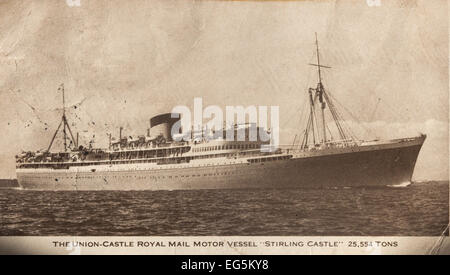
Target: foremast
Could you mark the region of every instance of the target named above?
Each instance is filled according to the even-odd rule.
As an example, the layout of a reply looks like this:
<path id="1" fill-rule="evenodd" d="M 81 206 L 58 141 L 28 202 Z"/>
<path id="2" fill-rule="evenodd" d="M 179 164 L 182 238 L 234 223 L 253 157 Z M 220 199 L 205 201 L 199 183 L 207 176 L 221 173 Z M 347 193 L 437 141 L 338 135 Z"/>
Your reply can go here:
<path id="1" fill-rule="evenodd" d="M 339 136 L 338 142 L 342 143 L 344 146 L 353 143 L 356 139 L 351 132 L 343 127 L 341 121 L 344 121 L 342 116 L 336 108 L 328 92 L 325 90 L 322 79 L 322 73 L 321 68 L 325 68 L 330 69 L 331 67 L 320 64 L 320 61 L 319 45 L 316 32 L 315 36 L 317 64 L 308 64 L 317 67 L 318 81 L 316 88 L 308 88 L 310 110 L 307 125 L 305 129 L 301 146 L 302 149 L 307 148 L 312 139 L 313 146 L 327 145 L 329 142 L 333 142 L 335 141 L 332 133 L 327 124 L 326 119 L 325 110 L 327 105 Z M 316 108 L 320 108 L 320 123 L 318 120 L 316 112 Z"/>

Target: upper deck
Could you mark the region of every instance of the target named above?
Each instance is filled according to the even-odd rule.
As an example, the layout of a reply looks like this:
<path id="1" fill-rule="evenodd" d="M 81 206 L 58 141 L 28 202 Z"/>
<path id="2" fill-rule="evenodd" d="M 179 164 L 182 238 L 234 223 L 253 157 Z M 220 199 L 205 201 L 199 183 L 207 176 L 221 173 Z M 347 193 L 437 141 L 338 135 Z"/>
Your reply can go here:
<path id="1" fill-rule="evenodd" d="M 28 152 L 16 157 L 16 168 L 45 168 L 64 169 L 73 166 L 82 166 L 106 164 L 152 163 L 163 164 L 185 163 L 195 159 L 216 158 L 233 158 L 245 156 L 267 154 L 267 152 L 261 152 L 264 145 L 268 144 L 268 142 L 254 141 L 230 141 L 215 140 L 211 141 L 198 143 L 190 142 L 185 142 L 169 143 L 157 146 L 137 146 L 115 149 L 93 149 L 95 150 L 84 149 L 68 152 L 51 153 L 49 152 Z"/>
<path id="2" fill-rule="evenodd" d="M 273 150 L 268 150 L 269 147 L 267 142 L 230 141 L 217 140 L 200 143 L 171 144 L 163 147 L 151 148 L 131 148 L 120 150 L 96 150 L 92 152 L 93 156 L 83 157 L 84 151 L 78 151 L 67 153 L 54 153 L 59 158 L 53 159 L 45 153 L 41 154 L 39 158 L 32 158 L 25 161 L 18 160 L 17 165 L 17 169 L 29 168 L 38 169 L 36 168 L 66 169 L 76 166 L 110 165 L 121 164 L 133 164 L 152 163 L 158 165 L 185 164 L 195 161 L 210 159 L 211 163 L 216 162 L 220 162 L 227 159 L 241 159 L 244 161 L 257 162 L 257 161 L 274 155 L 278 159 L 284 159 L 277 156 L 289 156 L 295 158 L 315 157 L 319 156 L 367 151 L 384 149 L 397 148 L 422 144 L 426 136 L 424 135 L 418 137 L 388 140 L 382 140 L 364 141 L 350 144 L 348 143 L 332 143 L 306 148 L 299 148 L 295 146 L 280 146 Z"/>

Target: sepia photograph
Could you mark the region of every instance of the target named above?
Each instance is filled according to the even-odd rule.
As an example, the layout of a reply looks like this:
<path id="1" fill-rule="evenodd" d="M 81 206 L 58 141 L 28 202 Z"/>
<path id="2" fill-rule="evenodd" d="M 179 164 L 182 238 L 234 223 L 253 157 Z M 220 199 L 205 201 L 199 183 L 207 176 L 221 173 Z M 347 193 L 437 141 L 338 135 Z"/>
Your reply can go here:
<path id="1" fill-rule="evenodd" d="M 0 143 L 0 254 L 85 254 L 124 253 L 197 254 L 450 254 L 449 227 L 449 62 L 448 0 L 307 0 L 303 1 L 225 0 L 46 0 L 42 1 L 6 0 L 0 2 L 0 121 L 2 132 Z"/>

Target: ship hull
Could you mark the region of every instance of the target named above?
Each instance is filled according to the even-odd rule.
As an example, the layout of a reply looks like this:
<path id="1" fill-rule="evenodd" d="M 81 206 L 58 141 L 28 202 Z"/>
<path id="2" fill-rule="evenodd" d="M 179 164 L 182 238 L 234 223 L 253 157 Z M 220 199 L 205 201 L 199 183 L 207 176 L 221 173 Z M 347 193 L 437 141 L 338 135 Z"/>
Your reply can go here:
<path id="1" fill-rule="evenodd" d="M 131 166 L 127 169 L 115 170 L 92 169 L 87 171 L 66 171 L 62 170 L 44 171 L 37 169 L 24 169 L 17 171 L 18 181 L 22 189 L 39 190 L 164 190 L 266 188 L 338 187 L 365 186 L 380 186 L 400 184 L 411 181 L 416 161 L 424 139 L 418 139 L 405 144 L 384 146 L 380 145 L 357 152 L 336 153 L 328 155 L 316 155 L 308 157 L 303 156 L 270 162 L 252 163 L 225 163 L 214 165 L 200 165 L 196 167 L 148 169 L 141 169 Z"/>

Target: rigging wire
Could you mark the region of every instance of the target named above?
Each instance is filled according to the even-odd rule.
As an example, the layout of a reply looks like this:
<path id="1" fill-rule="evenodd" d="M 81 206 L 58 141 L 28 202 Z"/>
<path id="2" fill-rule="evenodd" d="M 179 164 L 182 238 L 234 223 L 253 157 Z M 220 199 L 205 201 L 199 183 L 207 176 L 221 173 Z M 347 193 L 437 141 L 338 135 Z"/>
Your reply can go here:
<path id="1" fill-rule="evenodd" d="M 311 109 L 307 106 L 309 105 L 308 100 L 309 102 L 308 93 L 302 92 L 300 93 L 305 99 L 306 100 L 300 100 L 304 103 L 303 104 L 300 108 L 300 115 L 295 117 L 297 117 L 295 125 L 304 125 L 307 119 L 308 119 L 307 125 L 309 125 L 309 118 L 307 110 Z M 305 87 L 302 91 L 307 91 L 311 80 L 312 74 L 312 70 L 308 70 L 307 77 L 307 79 Z M 300 137 L 300 136 L 304 136 L 306 130 L 309 126 L 306 127 L 302 130 L 300 126 L 297 135 Z M 290 114 L 289 118 L 294 116 L 297 113 L 299 113 L 299 108 L 295 108 Z M 282 128 L 283 128 L 291 121 L 287 120 L 286 121 L 282 126 Z M 314 57 L 314 52 L 312 52 L 309 60 L 312 60 Z M 300 145 L 300 140 L 301 140 L 299 137 L 298 142 L 299 147 Z"/>
<path id="2" fill-rule="evenodd" d="M 335 102 L 344 110 L 345 110 L 350 117 L 357 122 L 358 125 L 370 135 L 372 136 L 374 135 L 373 133 L 368 127 L 364 126 L 362 122 L 350 111 L 341 103 L 331 94 L 329 94 L 330 96 L 333 100 Z M 344 123 L 346 123 L 345 120 Z"/>

